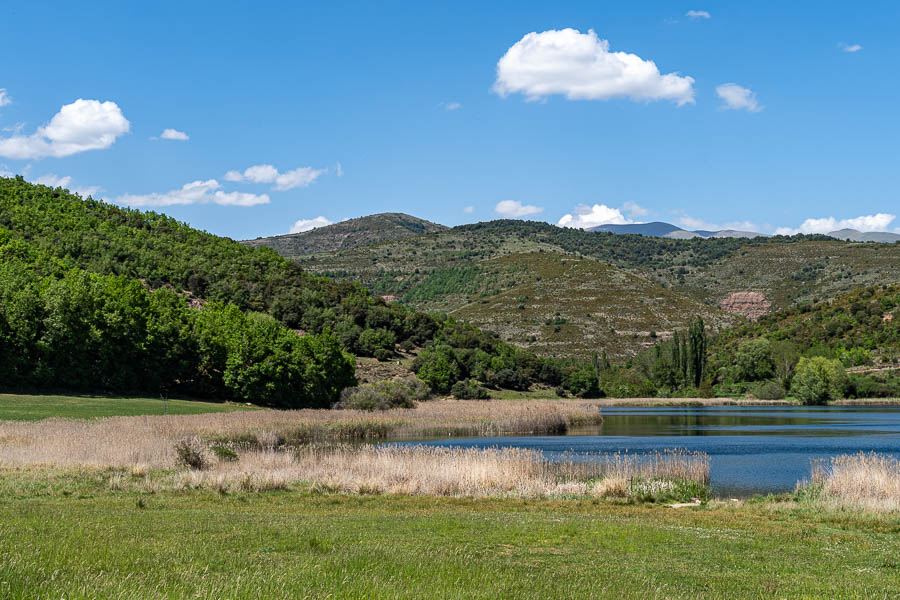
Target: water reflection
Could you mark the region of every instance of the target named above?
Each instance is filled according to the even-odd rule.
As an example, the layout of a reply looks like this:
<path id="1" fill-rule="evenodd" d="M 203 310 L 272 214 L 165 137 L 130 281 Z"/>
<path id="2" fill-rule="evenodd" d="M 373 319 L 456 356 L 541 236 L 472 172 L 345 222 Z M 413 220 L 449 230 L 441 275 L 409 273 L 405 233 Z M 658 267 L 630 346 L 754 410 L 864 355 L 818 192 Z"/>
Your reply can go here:
<path id="1" fill-rule="evenodd" d="M 471 447 L 519 447 L 539 449 L 550 459 L 565 452 L 583 453 L 587 459 L 592 454 L 626 451 L 640 453 L 676 448 L 706 452 L 711 458 L 711 483 L 716 495 L 740 497 L 760 493 L 790 491 L 797 481 L 808 477 L 811 460 L 844 454 L 872 451 L 900 456 L 900 407 L 703 407 L 699 408 L 603 408 L 603 425 L 574 429 L 565 436 L 541 436 L 485 438 L 461 438 L 423 442 L 432 445 Z"/>

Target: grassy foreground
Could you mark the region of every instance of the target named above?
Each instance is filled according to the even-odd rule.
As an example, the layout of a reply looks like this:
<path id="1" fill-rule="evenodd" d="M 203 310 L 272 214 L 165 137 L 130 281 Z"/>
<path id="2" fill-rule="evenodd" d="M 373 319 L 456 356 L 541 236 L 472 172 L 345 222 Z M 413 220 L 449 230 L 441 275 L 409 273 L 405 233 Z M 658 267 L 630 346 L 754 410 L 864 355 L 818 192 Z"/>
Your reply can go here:
<path id="1" fill-rule="evenodd" d="M 0 598 L 266 598 L 270 597 L 351 598 L 666 598 L 726 597 L 887 598 L 900 589 L 900 517 L 821 512 L 801 505 L 765 503 L 678 510 L 654 505 L 620 505 L 582 500 L 461 499 L 393 496 L 316 494 L 301 486 L 278 492 L 222 494 L 206 491 L 144 493 L 109 490 L 109 471 L 56 472 L 0 469 Z"/>
<path id="2" fill-rule="evenodd" d="M 175 415 L 232 412 L 238 410 L 248 410 L 248 406 L 230 403 L 218 403 L 172 399 L 165 401 L 159 398 L 111 397 L 45 395 L 26 395 L 0 394 L 0 420 L 37 420 L 54 417 L 67 418 L 89 418 L 119 416 L 157 415 L 168 414 Z"/>

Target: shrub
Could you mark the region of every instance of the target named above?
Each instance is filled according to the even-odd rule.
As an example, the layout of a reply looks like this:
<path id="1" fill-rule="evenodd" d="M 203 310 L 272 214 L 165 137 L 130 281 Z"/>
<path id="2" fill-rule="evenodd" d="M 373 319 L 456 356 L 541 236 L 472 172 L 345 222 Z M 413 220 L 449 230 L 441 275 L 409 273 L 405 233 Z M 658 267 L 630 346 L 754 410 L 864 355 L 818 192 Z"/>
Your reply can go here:
<path id="1" fill-rule="evenodd" d="M 753 393 L 756 398 L 766 400 L 782 400 L 785 396 L 785 390 L 778 382 L 772 381 L 767 381 L 761 383 L 754 388 Z"/>
<path id="2" fill-rule="evenodd" d="M 599 382 L 596 374 L 593 369 L 586 366 L 567 375 L 563 383 L 563 387 L 570 391 L 574 395 L 578 397 L 585 398 L 596 397 L 600 395 Z"/>
<path id="3" fill-rule="evenodd" d="M 225 462 L 236 462 L 239 458 L 237 453 L 232 449 L 226 446 L 218 445 L 210 447 L 210 450 L 216 457 Z"/>
<path id="4" fill-rule="evenodd" d="M 796 373 L 792 381 L 791 390 L 798 398 L 806 404 L 821 404 L 840 397 L 845 394 L 848 382 L 846 372 L 838 360 L 821 357 L 801 358 L 797 366 Z"/>
<path id="5" fill-rule="evenodd" d="M 414 408 L 417 402 L 427 400 L 429 393 L 427 386 L 421 381 L 413 377 L 409 378 L 375 382 L 375 383 L 344 390 L 338 403 L 333 406 L 337 409 L 350 409 L 371 411 L 378 410 L 386 410 L 394 408 Z"/>
<path id="6" fill-rule="evenodd" d="M 529 380 L 520 371 L 507 368 L 494 372 L 488 372 L 486 382 L 489 386 L 499 388 L 517 390 L 527 390 L 529 386 Z"/>
<path id="7" fill-rule="evenodd" d="M 387 362 L 393 359 L 396 353 L 386 348 L 379 348 L 374 351 L 374 356 L 378 361 L 383 362 Z"/>
<path id="8" fill-rule="evenodd" d="M 393 350 L 396 340 L 394 333 L 386 329 L 379 328 L 377 329 L 366 329 L 359 335 L 358 346 L 360 353 L 367 356 L 374 356 L 376 351 L 380 349 Z"/>
<path id="9" fill-rule="evenodd" d="M 488 399 L 490 395 L 487 389 L 477 383 L 474 379 L 460 380 L 452 386 L 451 392 L 454 397 L 461 400 L 480 399 Z"/>
<path id="10" fill-rule="evenodd" d="M 175 448 L 179 463 L 191 469 L 202 470 L 209 466 L 208 450 L 205 444 L 196 436 L 190 436 L 176 441 Z"/>

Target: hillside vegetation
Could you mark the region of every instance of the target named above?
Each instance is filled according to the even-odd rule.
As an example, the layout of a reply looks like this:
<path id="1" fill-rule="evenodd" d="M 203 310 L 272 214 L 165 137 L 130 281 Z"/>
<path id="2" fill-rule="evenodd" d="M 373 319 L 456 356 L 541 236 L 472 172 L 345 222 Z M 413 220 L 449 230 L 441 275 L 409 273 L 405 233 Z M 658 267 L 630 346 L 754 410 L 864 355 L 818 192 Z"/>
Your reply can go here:
<path id="1" fill-rule="evenodd" d="M 271 247 L 284 257 L 292 257 L 324 252 L 328 252 L 365 246 L 378 242 L 398 239 L 446 230 L 448 227 L 401 213 L 381 213 L 348 220 L 303 232 L 245 241 L 245 245 Z"/>
<path id="2" fill-rule="evenodd" d="M 500 332 L 505 340 L 528 345 L 542 354 L 584 356 L 589 352 L 606 350 L 611 356 L 631 355 L 652 340 L 651 334 L 686 326 L 691 317 L 702 314 L 713 331 L 739 320 L 716 309 L 731 293 L 756 292 L 766 298 L 761 310 L 777 310 L 882 282 L 900 281 L 900 245 L 843 242 L 822 235 L 766 238 L 721 238 L 678 240 L 561 228 L 545 223 L 506 220 L 462 226 L 443 231 L 336 252 L 324 252 L 294 259 L 306 269 L 341 280 L 358 281 L 380 295 L 393 296 L 412 306 L 433 311 L 443 311 Z M 539 255 L 558 257 L 565 269 L 544 268 L 553 263 L 537 259 Z M 560 302 L 524 302 L 519 299 L 548 297 L 559 296 Z M 614 303 L 606 311 L 598 307 L 604 297 Z M 610 318 L 597 320 L 592 315 L 605 312 Z M 616 268 L 629 275 L 612 276 Z M 580 301 L 593 305 L 585 310 Z"/>
<path id="3" fill-rule="evenodd" d="M 0 359 L 0 389 L 106 391 L 149 394 L 169 393 L 256 402 L 277 406 L 328 406 L 337 401 L 342 390 L 355 383 L 352 354 L 391 359 L 398 345 L 406 349 L 439 344 L 441 352 L 421 355 L 415 368 L 425 368 L 424 380 L 442 391 L 473 370 L 499 387 L 561 382 L 561 369 L 470 326 L 383 302 L 355 283 L 339 283 L 309 274 L 268 248 L 253 248 L 194 229 L 161 214 L 123 208 L 27 182 L 20 178 L 0 178 Z"/>

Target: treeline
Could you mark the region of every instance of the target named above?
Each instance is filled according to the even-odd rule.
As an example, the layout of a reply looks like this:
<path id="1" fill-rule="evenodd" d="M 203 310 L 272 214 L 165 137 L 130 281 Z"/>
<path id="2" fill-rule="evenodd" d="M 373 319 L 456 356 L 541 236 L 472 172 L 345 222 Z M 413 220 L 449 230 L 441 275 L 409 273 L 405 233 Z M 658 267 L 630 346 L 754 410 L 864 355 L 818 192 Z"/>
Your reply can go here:
<path id="1" fill-rule="evenodd" d="M 330 334 L 299 336 L 265 313 L 244 313 L 233 305 L 210 302 L 201 311 L 190 307 L 184 297 L 167 288 L 150 292 L 140 282 L 121 276 L 99 275 L 75 269 L 60 277 L 42 277 L 15 260 L 0 264 L 0 389 L 33 389 L 136 394 L 172 394 L 203 398 L 244 401 L 284 408 L 330 405 L 338 400 L 342 389 L 355 383 L 354 360 Z"/>
<path id="2" fill-rule="evenodd" d="M 4 269 L 0 315 L 4 374 L 0 375 L 2 389 L 28 387 L 64 390 L 188 394 L 202 397 L 239 399 L 279 406 L 326 406 L 335 401 L 341 390 L 354 382 L 346 353 L 390 359 L 397 348 L 429 347 L 419 364 L 428 365 L 436 348 L 450 348 L 461 357 L 473 348 L 469 335 L 459 335 L 460 325 L 397 305 L 385 303 L 360 286 L 312 276 L 268 248 L 253 248 L 191 228 L 162 214 L 126 209 L 13 178 L 0 178 L 0 264 Z M 541 382 L 542 360 L 475 329 L 479 349 L 493 360 L 493 383 L 503 388 Z M 189 309 L 185 297 L 203 300 L 203 310 Z M 434 390 L 443 391 L 438 378 L 431 378 Z"/>

